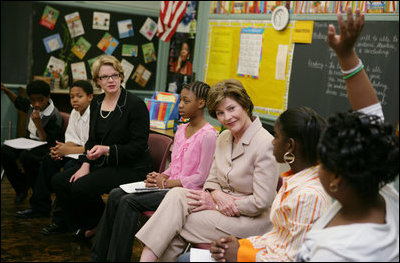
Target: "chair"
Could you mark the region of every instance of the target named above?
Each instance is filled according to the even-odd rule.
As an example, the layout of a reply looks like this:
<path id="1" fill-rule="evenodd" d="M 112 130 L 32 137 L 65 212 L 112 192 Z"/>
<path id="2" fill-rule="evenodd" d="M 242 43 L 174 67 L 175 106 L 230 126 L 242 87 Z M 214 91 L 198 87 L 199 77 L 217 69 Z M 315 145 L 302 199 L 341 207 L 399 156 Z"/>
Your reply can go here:
<path id="1" fill-rule="evenodd" d="M 158 172 L 160 173 L 164 171 L 166 167 L 167 160 L 170 155 L 170 149 L 173 142 L 172 138 L 171 138 L 167 136 L 155 133 L 150 133 L 149 136 L 148 144 L 153 163 L 153 170 Z M 148 218 L 152 216 L 153 215 L 155 211 L 143 211 L 142 214 Z"/>
<path id="2" fill-rule="evenodd" d="M 170 155 L 170 149 L 173 142 L 172 138 L 171 138 L 167 136 L 155 133 L 150 133 L 149 135 L 148 144 L 150 153 L 153 163 L 153 170 L 158 172 L 160 173 L 164 171 L 168 158 Z"/>
<path id="3" fill-rule="evenodd" d="M 60 112 L 61 115 L 63 119 L 63 124 L 61 132 L 62 133 L 61 136 L 64 140 L 65 138 L 65 133 L 68 126 L 70 115 L 70 113 L 64 112 Z"/>

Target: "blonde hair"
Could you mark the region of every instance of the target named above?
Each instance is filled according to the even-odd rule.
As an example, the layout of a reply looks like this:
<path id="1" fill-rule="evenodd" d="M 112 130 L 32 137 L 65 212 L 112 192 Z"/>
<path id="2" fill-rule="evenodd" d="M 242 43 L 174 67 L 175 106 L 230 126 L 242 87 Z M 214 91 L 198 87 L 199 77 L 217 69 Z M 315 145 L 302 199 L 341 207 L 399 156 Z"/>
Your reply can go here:
<path id="1" fill-rule="evenodd" d="M 229 79 L 217 83 L 209 90 L 207 100 L 207 107 L 209 115 L 214 118 L 217 118 L 216 113 L 216 109 L 218 104 L 226 98 L 228 97 L 234 100 L 240 104 L 247 112 L 247 113 L 250 118 L 252 117 L 252 113 L 254 106 L 250 98 L 241 82 L 235 79 Z"/>
<path id="2" fill-rule="evenodd" d="M 102 55 L 93 63 L 92 68 L 92 79 L 98 88 L 102 88 L 98 85 L 97 80 L 99 76 L 99 71 L 101 67 L 101 66 L 106 65 L 112 66 L 120 75 L 121 81 L 122 84 L 124 81 L 124 71 L 122 65 L 119 60 L 114 57 L 115 56 L 106 55 Z"/>

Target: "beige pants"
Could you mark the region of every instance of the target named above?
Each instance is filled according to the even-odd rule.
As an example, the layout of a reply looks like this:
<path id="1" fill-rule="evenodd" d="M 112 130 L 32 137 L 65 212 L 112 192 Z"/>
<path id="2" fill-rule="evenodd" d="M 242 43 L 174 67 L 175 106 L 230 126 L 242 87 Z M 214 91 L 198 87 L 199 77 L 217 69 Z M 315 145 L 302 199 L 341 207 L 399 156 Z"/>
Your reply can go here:
<path id="1" fill-rule="evenodd" d="M 183 252 L 188 243 L 209 243 L 222 237 L 226 237 L 229 233 L 224 232 L 216 228 L 218 220 L 222 220 L 225 216 L 214 210 L 206 210 L 194 213 L 190 213 L 190 207 L 187 203 L 189 199 L 185 196 L 188 192 L 187 189 L 178 187 L 170 190 L 154 214 L 135 236 L 144 243 L 148 247 L 159 257 L 159 261 L 176 261 L 177 257 Z"/>

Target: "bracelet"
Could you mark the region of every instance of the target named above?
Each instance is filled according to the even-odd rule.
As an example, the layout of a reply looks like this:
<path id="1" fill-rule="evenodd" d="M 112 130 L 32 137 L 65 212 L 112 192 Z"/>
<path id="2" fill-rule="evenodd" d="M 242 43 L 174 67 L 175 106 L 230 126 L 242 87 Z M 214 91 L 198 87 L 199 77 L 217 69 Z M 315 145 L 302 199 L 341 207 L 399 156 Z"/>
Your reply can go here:
<path id="1" fill-rule="evenodd" d="M 161 186 L 162 184 L 162 189 L 165 189 L 166 182 L 165 179 L 162 179 Z"/>
<path id="2" fill-rule="evenodd" d="M 345 70 L 341 69 L 342 74 L 350 74 L 357 70 L 357 69 L 363 65 L 362 61 L 359 59 L 359 61 L 358 65 L 353 68 L 349 70 L 343 71 Z"/>
<path id="3" fill-rule="evenodd" d="M 351 77 L 360 72 L 364 67 L 364 65 L 360 65 L 362 66 L 355 71 L 349 75 L 343 77 L 344 80 L 346 80 Z"/>
<path id="4" fill-rule="evenodd" d="M 167 181 L 165 178 L 163 181 L 163 189 L 169 188 L 167 186 Z"/>
<path id="5" fill-rule="evenodd" d="M 218 212 L 219 210 L 219 208 L 217 204 L 215 207 L 215 208 Z"/>

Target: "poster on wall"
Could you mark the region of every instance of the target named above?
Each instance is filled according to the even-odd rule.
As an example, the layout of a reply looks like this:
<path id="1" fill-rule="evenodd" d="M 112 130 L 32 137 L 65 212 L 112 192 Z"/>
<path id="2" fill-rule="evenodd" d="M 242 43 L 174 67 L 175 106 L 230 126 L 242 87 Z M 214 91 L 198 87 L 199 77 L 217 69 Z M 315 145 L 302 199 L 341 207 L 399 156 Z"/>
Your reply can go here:
<path id="1" fill-rule="evenodd" d="M 91 45 L 84 37 L 80 37 L 71 50 L 78 58 L 82 60 L 84 56 L 85 56 L 89 49 L 90 49 Z"/>
<path id="2" fill-rule="evenodd" d="M 59 11 L 49 6 L 46 6 L 43 12 L 43 14 L 39 23 L 39 24 L 48 28 L 51 30 L 53 30 L 59 15 Z"/>
<path id="3" fill-rule="evenodd" d="M 66 20 L 69 31 L 70 34 L 72 38 L 85 34 L 81 19 L 80 18 L 79 12 L 75 12 L 65 16 L 65 20 Z"/>
<path id="4" fill-rule="evenodd" d="M 103 37 L 99 42 L 97 45 L 97 47 L 103 51 L 108 55 L 112 55 L 112 54 L 118 45 L 119 43 L 119 41 L 107 32 L 106 32 Z"/>
<path id="5" fill-rule="evenodd" d="M 147 18 L 145 22 L 139 32 L 144 36 L 150 41 L 151 41 L 155 34 L 157 30 L 157 26 L 156 22 L 151 19 L 152 18 Z"/>
<path id="6" fill-rule="evenodd" d="M 151 62 L 156 61 L 156 55 L 154 47 L 154 44 L 152 42 L 148 42 L 150 43 L 144 44 L 143 43 L 142 47 L 143 52 L 144 60 L 146 64 Z"/>
<path id="7" fill-rule="evenodd" d="M 108 31 L 109 30 L 110 20 L 110 15 L 109 13 L 97 12 L 93 12 L 93 25 L 92 27 L 93 29 L 104 30 Z"/>
<path id="8" fill-rule="evenodd" d="M 194 39 L 190 38 L 190 33 L 175 33 L 170 42 L 169 62 L 168 64 L 169 66 L 167 80 L 168 78 L 168 84 L 167 91 L 173 93 L 177 93 L 179 94 L 182 88 L 182 85 L 192 82 L 192 66 L 194 46 Z"/>
<path id="9" fill-rule="evenodd" d="M 60 78 L 61 75 L 63 75 L 65 68 L 65 63 L 64 61 L 53 56 L 51 56 L 49 60 L 45 70 L 43 76 L 48 77 Z"/>
<path id="10" fill-rule="evenodd" d="M 87 78 L 85 63 L 83 61 L 81 62 L 71 63 L 71 70 L 74 82 L 76 80 L 86 80 Z"/>
<path id="11" fill-rule="evenodd" d="M 48 53 L 49 53 L 62 48 L 63 47 L 63 43 L 62 43 L 59 33 L 52 35 L 43 39 L 43 42 L 45 46 L 47 54 Z"/>
<path id="12" fill-rule="evenodd" d="M 120 39 L 134 36 L 133 24 L 131 19 L 125 19 L 127 20 L 118 21 L 117 26 L 118 26 L 119 36 Z"/>
<path id="13" fill-rule="evenodd" d="M 197 5 L 197 1 L 189 1 L 187 6 L 185 15 L 184 16 L 178 26 L 176 32 L 186 33 L 190 33 L 190 37 L 194 39 L 194 35 L 196 32 L 196 19 Z"/>
<path id="14" fill-rule="evenodd" d="M 240 76 L 249 76 L 255 78 L 259 78 L 259 71 L 262 52 L 262 47 L 264 28 L 242 28 L 240 36 L 240 42 L 239 57 L 237 69 L 237 74 Z"/>
<path id="15" fill-rule="evenodd" d="M 124 83 L 123 81 L 122 86 L 126 88 L 126 83 L 128 80 L 134 68 L 134 65 L 129 62 L 125 59 L 124 58 L 121 60 L 121 64 L 123 68 L 124 72 Z"/>
<path id="16" fill-rule="evenodd" d="M 123 44 L 122 47 L 122 56 L 124 56 L 133 57 L 131 56 L 137 57 L 138 51 L 138 47 L 137 45 Z"/>
<path id="17" fill-rule="evenodd" d="M 145 87 L 150 78 L 152 74 L 152 73 L 141 64 L 140 63 L 136 70 L 132 76 L 132 80 L 133 80 L 142 87 Z"/>

